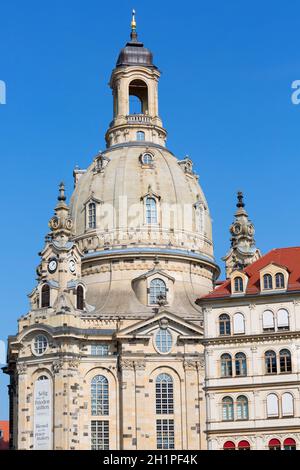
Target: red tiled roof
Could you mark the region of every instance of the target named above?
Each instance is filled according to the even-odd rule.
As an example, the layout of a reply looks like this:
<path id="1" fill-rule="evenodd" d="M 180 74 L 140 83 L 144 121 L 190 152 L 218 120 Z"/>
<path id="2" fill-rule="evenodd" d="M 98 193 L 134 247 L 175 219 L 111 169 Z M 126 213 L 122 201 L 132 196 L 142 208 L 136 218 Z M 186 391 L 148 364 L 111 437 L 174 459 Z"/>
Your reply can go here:
<path id="1" fill-rule="evenodd" d="M 284 267 L 289 271 L 289 278 L 287 291 L 300 291 L 300 247 L 292 247 L 286 248 L 274 249 L 246 268 L 242 271 L 249 276 L 246 291 L 246 295 L 254 294 L 254 295 L 260 292 L 260 271 L 271 263 Z M 201 300 L 227 297 L 231 296 L 231 280 L 226 280 L 211 293 L 201 298 Z"/>
<path id="2" fill-rule="evenodd" d="M 1 438 L 0 439 L 0 450 L 8 450 L 9 446 L 9 422 L 7 421 L 0 421 L 0 431 L 4 432 L 3 433 L 3 437 Z"/>

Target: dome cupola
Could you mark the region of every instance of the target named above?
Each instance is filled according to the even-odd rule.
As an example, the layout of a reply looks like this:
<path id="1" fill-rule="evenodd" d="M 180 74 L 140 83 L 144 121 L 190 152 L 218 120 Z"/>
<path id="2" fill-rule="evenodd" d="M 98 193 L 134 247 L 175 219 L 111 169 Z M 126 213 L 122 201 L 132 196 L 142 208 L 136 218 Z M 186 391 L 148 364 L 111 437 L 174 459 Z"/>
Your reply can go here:
<path id="1" fill-rule="evenodd" d="M 131 25 L 131 39 L 121 51 L 116 64 L 117 67 L 125 66 L 140 65 L 148 67 L 154 67 L 153 62 L 153 56 L 152 52 L 148 49 L 144 47 L 143 43 L 139 42 L 138 39 L 136 29 L 135 10 L 133 10 L 133 13 Z"/>

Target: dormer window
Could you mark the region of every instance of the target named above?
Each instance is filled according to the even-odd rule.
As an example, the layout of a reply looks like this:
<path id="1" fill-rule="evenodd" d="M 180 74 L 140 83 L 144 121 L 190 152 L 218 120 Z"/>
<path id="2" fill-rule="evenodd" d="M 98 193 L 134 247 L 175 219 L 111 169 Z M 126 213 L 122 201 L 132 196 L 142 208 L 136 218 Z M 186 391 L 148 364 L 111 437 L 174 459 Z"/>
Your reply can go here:
<path id="1" fill-rule="evenodd" d="M 273 288 L 273 283 L 272 276 L 269 274 L 265 274 L 263 277 L 263 282 L 264 288 L 265 290 L 269 290 Z"/>
<path id="2" fill-rule="evenodd" d="M 147 197 L 146 200 L 146 223 L 149 224 L 157 224 L 158 221 L 157 216 L 157 204 L 156 200 L 152 197 Z"/>
<path id="3" fill-rule="evenodd" d="M 142 155 L 142 163 L 145 165 L 152 165 L 153 163 L 153 155 L 147 152 Z"/>
<path id="4" fill-rule="evenodd" d="M 150 305 L 154 305 L 158 304 L 159 298 L 165 298 L 166 300 L 167 291 L 166 284 L 162 279 L 156 278 L 151 281 L 150 286 Z"/>
<path id="5" fill-rule="evenodd" d="M 275 281 L 276 289 L 283 289 L 285 287 L 284 276 L 282 273 L 276 273 L 275 277 Z"/>
<path id="6" fill-rule="evenodd" d="M 243 292 L 244 290 L 243 283 L 243 279 L 240 277 L 236 277 L 234 280 L 234 291 L 237 292 Z"/>
<path id="7" fill-rule="evenodd" d="M 91 229 L 95 229 L 96 227 L 96 206 L 95 202 L 92 202 L 88 204 L 88 228 Z"/>

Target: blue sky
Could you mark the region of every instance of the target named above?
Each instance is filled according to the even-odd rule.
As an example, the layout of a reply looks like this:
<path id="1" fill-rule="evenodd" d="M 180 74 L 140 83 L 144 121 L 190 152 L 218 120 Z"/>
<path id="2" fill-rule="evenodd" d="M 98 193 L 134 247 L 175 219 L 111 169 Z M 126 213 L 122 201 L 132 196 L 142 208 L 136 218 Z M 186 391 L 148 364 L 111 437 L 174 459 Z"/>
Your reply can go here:
<path id="1" fill-rule="evenodd" d="M 300 78 L 299 39 L 300 5 L 298 1 L 253 0 L 249 2 L 230 0 L 176 2 L 169 0 L 99 2 L 95 0 L 43 0 L 12 0 L 1 5 L 0 52 L 0 77 L 7 85 L 7 105 L 0 105 L 0 133 L 2 230 L 0 234 L 2 247 L 0 340 L 16 332 L 18 317 L 28 311 L 27 295 L 35 285 L 35 269 L 56 199 L 58 182 L 66 181 L 69 195 L 73 185 L 72 174 L 74 166 L 86 167 L 99 149 L 105 149 L 104 135 L 112 115 L 112 99 L 108 81 L 119 51 L 128 39 L 131 9 L 136 7 L 139 38 L 155 53 L 155 62 L 163 72 L 160 84 L 160 114 L 169 133 L 168 147 L 180 158 L 188 154 L 193 159 L 213 217 L 215 252 L 218 263 L 229 247 L 229 229 L 235 207 L 235 191 L 244 190 L 248 211 L 256 227 L 257 246 L 264 252 L 276 247 L 299 245 L 300 224 L 298 199 L 296 189 L 299 185 L 299 140 L 300 106 L 293 105 L 291 99 L 291 83 Z M 0 420 L 7 417 L 6 378 L 0 373 Z"/>

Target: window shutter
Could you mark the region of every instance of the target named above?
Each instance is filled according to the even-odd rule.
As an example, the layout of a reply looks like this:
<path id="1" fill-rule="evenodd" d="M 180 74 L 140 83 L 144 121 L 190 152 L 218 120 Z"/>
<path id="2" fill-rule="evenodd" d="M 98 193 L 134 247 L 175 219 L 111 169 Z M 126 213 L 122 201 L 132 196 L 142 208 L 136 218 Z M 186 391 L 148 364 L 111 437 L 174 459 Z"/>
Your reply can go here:
<path id="1" fill-rule="evenodd" d="M 284 309 L 280 309 L 277 314 L 277 326 L 280 327 L 288 327 L 289 325 L 289 321 L 288 314 L 287 310 Z"/>
<path id="2" fill-rule="evenodd" d="M 263 314 L 263 328 L 267 329 L 272 328 L 274 328 L 274 315 L 272 311 L 269 310 L 265 310 Z"/>
<path id="3" fill-rule="evenodd" d="M 279 413 L 278 403 L 278 399 L 277 395 L 273 394 L 269 394 L 267 397 L 267 416 L 270 417 L 278 417 Z"/>
<path id="4" fill-rule="evenodd" d="M 245 333 L 244 316 L 244 315 L 240 313 L 236 313 L 233 318 L 234 333 L 237 334 Z"/>
<path id="5" fill-rule="evenodd" d="M 282 396 L 282 415 L 285 416 L 293 416 L 294 414 L 294 402 L 292 394 L 288 393 L 284 393 Z"/>

